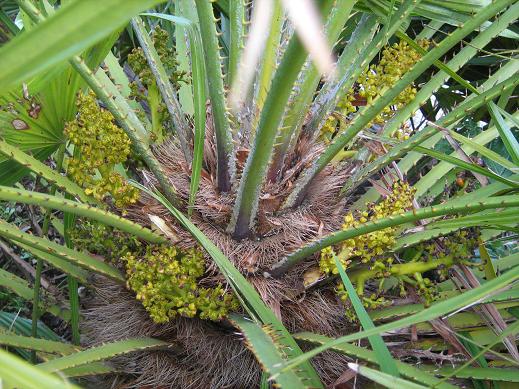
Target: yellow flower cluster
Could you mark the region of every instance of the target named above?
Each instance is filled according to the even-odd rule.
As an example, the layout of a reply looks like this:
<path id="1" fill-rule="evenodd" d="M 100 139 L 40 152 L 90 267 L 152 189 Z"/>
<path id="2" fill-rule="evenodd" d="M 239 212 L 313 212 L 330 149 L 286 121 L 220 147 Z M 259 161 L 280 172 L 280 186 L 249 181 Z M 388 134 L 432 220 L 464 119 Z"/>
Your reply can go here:
<path id="1" fill-rule="evenodd" d="M 345 315 L 349 322 L 354 322 L 357 320 L 357 316 L 350 302 L 349 295 L 344 286 L 342 282 L 339 282 L 335 290 L 345 309 Z M 386 300 L 383 296 L 379 296 L 375 293 L 370 294 L 372 295 L 366 296 L 360 295 L 359 297 L 364 307 L 370 309 L 376 309 L 390 304 L 390 301 Z"/>
<path id="2" fill-rule="evenodd" d="M 152 319 L 158 323 L 165 323 L 178 315 L 191 318 L 197 315 L 202 319 L 219 320 L 226 316 L 228 312 L 238 308 L 238 303 L 234 295 L 225 291 L 221 285 L 214 288 L 204 288 L 197 285 L 197 279 L 205 273 L 205 266 L 203 256 L 200 251 L 193 249 L 185 251 L 172 246 L 161 245 L 159 246 L 149 246 L 144 254 L 127 253 L 122 259 L 126 266 L 128 285 L 136 294 L 136 298 L 140 300 Z"/>
<path id="3" fill-rule="evenodd" d="M 334 256 L 337 256 L 335 251 L 331 246 L 325 248 L 321 250 L 320 257 L 319 266 L 322 273 L 327 274 L 337 274 L 339 273 L 335 263 Z M 345 269 L 350 262 L 352 261 L 342 261 L 339 259 Z"/>
<path id="4" fill-rule="evenodd" d="M 381 59 L 378 64 L 370 66 L 361 76 L 357 82 L 360 86 L 359 95 L 367 100 L 367 104 L 379 96 L 398 82 L 402 76 L 416 64 L 421 57 L 421 55 L 404 41 L 399 42 L 387 47 L 383 50 Z M 391 118 L 397 110 L 403 107 L 413 100 L 417 91 L 413 84 L 407 87 L 374 119 L 374 123 L 381 124 L 385 122 Z M 421 47 L 425 49 L 430 45 L 426 39 L 418 42 Z"/>
<path id="5" fill-rule="evenodd" d="M 400 141 L 404 141 L 408 139 L 409 139 L 413 132 L 412 128 L 407 124 L 404 123 L 401 127 L 391 134 L 391 137 Z"/>
<path id="6" fill-rule="evenodd" d="M 345 241 L 341 244 L 337 257 L 345 268 L 350 263 L 350 259 L 355 257 L 359 258 L 362 263 L 371 263 L 373 268 L 380 268 L 381 271 L 386 266 L 377 260 L 395 244 L 395 228 L 390 227 L 382 230 L 376 231 L 353 238 Z M 406 182 L 396 181 L 392 186 L 390 194 L 377 204 L 368 204 L 368 210 L 354 213 L 350 212 L 345 216 L 342 228 L 346 230 L 351 228 L 355 228 L 364 223 L 404 212 L 412 208 L 415 190 Z M 338 274 L 338 270 L 335 264 L 333 257 L 335 253 L 332 248 L 327 248 L 322 250 L 319 264 L 322 272 L 326 274 Z"/>
<path id="7" fill-rule="evenodd" d="M 356 108 L 353 103 L 355 100 L 355 93 L 352 87 L 347 94 L 339 101 L 335 109 L 338 114 L 342 116 L 347 117 L 348 114 L 356 112 Z M 321 129 L 320 133 L 320 137 L 325 143 L 329 143 L 338 130 L 336 125 L 341 124 L 341 121 L 337 119 L 335 115 L 331 114 L 327 119 Z"/>
<path id="8" fill-rule="evenodd" d="M 68 173 L 71 178 L 86 190 L 84 191 L 99 200 L 104 200 L 109 194 L 117 207 L 123 208 L 136 202 L 139 197 L 139 191 L 128 184 L 120 174 L 113 171 L 114 165 L 125 162 L 130 152 L 131 143 L 125 132 L 114 123 L 114 118 L 110 112 L 102 108 L 97 104 L 95 94 L 92 92 L 86 95 L 81 93 L 77 97 L 78 115 L 76 119 L 66 124 L 64 133 L 75 146 L 74 157 L 69 160 Z M 98 172 L 101 177 L 97 176 Z"/>
<path id="9" fill-rule="evenodd" d="M 105 261 L 110 261 L 116 263 L 120 261 L 121 257 L 131 251 L 135 252 L 141 249 L 142 243 L 134 235 L 120 231 L 114 228 L 98 222 L 85 219 L 79 219 L 76 224 L 69 231 L 69 236 L 75 248 L 81 251 L 85 250 L 89 252 L 103 257 Z"/>
<path id="10" fill-rule="evenodd" d="M 434 262 L 437 258 L 441 258 L 449 256 L 453 258 L 452 264 L 463 264 L 471 266 L 476 265 L 469 260 L 473 257 L 474 250 L 478 245 L 480 232 L 478 228 L 471 228 L 457 231 L 443 237 L 439 237 L 421 244 L 416 247 L 421 253 L 421 261 L 426 262 Z M 449 266 L 444 265 L 430 272 L 430 278 L 424 276 L 418 273 L 414 275 L 417 291 L 425 300 L 427 306 L 435 300 L 438 294 L 436 283 L 445 281 L 448 277 Z M 478 264 L 483 271 L 483 263 Z"/>
<path id="11" fill-rule="evenodd" d="M 369 105 L 373 100 L 381 95 L 388 89 L 394 86 L 404 74 L 414 66 L 422 56 L 404 41 L 384 47 L 380 61 L 364 70 L 355 83 L 355 87 L 350 89 L 338 103 L 336 109 L 339 114 L 346 116 L 350 113 L 356 112 L 356 105 Z M 393 116 L 395 112 L 405 106 L 414 99 L 417 91 L 413 83 L 406 88 L 375 118 L 371 124 L 383 124 Z M 332 114 L 327 120 L 321 130 L 321 137 L 327 144 L 337 131 L 337 120 Z M 397 139 L 404 140 L 409 137 L 409 129 L 397 131 L 396 135 Z M 417 42 L 422 48 L 427 49 L 431 43 L 427 40 Z M 353 103 L 358 100 L 358 104 Z"/>
<path id="12" fill-rule="evenodd" d="M 142 48 L 135 48 L 128 56 L 128 63 L 138 78 L 139 79 L 130 83 L 130 97 L 134 99 L 148 102 L 150 109 L 155 110 L 158 116 L 158 120 L 161 124 L 168 120 L 169 116 L 166 106 L 162 101 L 159 94 L 155 79 L 146 59 Z M 169 77 L 169 80 L 178 90 L 180 82 L 187 82 L 187 77 L 186 73 L 177 69 L 179 64 L 176 59 L 174 51 L 169 43 L 169 36 L 166 30 L 156 27 L 152 34 L 152 42 L 163 65 Z"/>

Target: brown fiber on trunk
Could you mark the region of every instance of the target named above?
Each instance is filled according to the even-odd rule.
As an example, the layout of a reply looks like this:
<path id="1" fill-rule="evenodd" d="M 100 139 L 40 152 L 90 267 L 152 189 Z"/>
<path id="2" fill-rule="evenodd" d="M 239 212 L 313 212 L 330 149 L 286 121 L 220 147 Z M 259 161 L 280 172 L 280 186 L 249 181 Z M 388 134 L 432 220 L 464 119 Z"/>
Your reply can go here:
<path id="1" fill-rule="evenodd" d="M 348 332 L 343 310 L 333 290 L 333 285 L 305 292 L 302 273 L 317 264 L 317 257 L 312 258 L 293 269 L 280 279 L 265 278 L 262 273 L 286 255 L 319 236 L 340 229 L 347 206 L 347 201 L 339 196 L 341 185 L 350 173 L 353 165 L 346 164 L 329 166 L 314 180 L 302 205 L 294 210 L 278 211 L 293 188 L 293 182 L 321 151 L 320 145 L 300 140 L 292 154 L 287 156 L 278 182 L 266 184 L 261 193 L 255 238 L 235 241 L 226 231 L 232 212 L 238 182 L 234 183 L 232 190 L 227 193 L 219 193 L 216 187 L 215 147 L 212 131 L 208 128 L 203 172 L 191 220 L 233 263 L 250 281 L 264 300 L 282 320 L 290 332 L 310 331 L 335 337 Z M 234 329 L 226 322 L 216 323 L 197 319 L 177 318 L 164 325 L 155 324 L 130 291 L 105 279 L 99 279 L 85 315 L 87 342 L 92 345 L 135 336 L 150 336 L 162 339 L 176 345 L 173 351 L 144 352 L 118 359 L 113 362 L 130 376 L 125 382 L 131 386 L 152 385 L 159 387 L 186 388 L 252 388 L 258 386 L 260 374 L 259 366 Z M 184 160 L 179 146 L 172 141 L 167 141 L 155 149 L 155 153 L 180 198 L 187 203 L 191 173 L 190 168 Z M 129 217 L 144 225 L 150 225 L 149 214 L 161 217 L 177 237 L 178 247 L 189 248 L 197 245 L 191 235 L 180 226 L 164 207 L 144 194 L 139 204 L 129 210 Z M 344 370 L 346 357 L 333 353 L 323 353 L 312 361 L 325 383 L 332 383 Z M 199 283 L 207 287 L 226 281 L 210 257 L 206 255 L 207 271 Z M 237 180 L 243 171 L 239 161 L 247 156 L 249 145 L 244 143 L 238 147 Z M 154 179 L 149 173 L 143 173 L 145 186 L 157 185 Z"/>

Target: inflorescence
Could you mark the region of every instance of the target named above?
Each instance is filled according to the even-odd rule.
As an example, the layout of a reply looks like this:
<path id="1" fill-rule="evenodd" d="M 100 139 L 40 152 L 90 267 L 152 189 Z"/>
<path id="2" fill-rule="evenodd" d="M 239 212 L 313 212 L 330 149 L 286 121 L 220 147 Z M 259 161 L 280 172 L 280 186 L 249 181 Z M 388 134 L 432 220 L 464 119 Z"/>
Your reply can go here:
<path id="1" fill-rule="evenodd" d="M 427 272 L 426 276 L 420 273 L 414 273 L 414 286 L 419 294 L 424 298 L 426 305 L 428 305 L 437 299 L 438 291 L 435 284 L 447 280 L 449 268 L 456 264 L 462 264 L 470 266 L 483 266 L 483 263 L 476 264 L 470 261 L 473 256 L 474 249 L 478 246 L 480 233 L 479 228 L 469 228 L 453 232 L 445 236 L 436 238 L 422 243 L 415 248 L 418 255 L 420 263 L 427 263 L 432 264 L 440 259 L 444 262 Z"/>
<path id="2" fill-rule="evenodd" d="M 134 235 L 120 231 L 110 226 L 105 225 L 99 222 L 81 219 L 74 227 L 69 230 L 69 236 L 75 248 L 81 251 L 86 251 L 94 253 L 115 264 L 119 262 L 121 258 L 129 252 L 139 252 L 142 248 L 142 243 Z"/>
<path id="3" fill-rule="evenodd" d="M 197 280 L 205 273 L 205 265 L 202 253 L 195 249 L 181 250 L 173 246 L 160 245 L 162 246 L 148 246 L 142 255 L 127 253 L 122 259 L 126 266 L 128 285 L 136 294 L 136 298 L 140 300 L 152 319 L 158 323 L 164 323 L 177 316 L 182 316 L 191 318 L 197 316 L 201 318 L 215 321 L 224 318 L 229 311 L 238 309 L 238 302 L 232 293 L 228 293 L 221 285 L 211 288 L 205 288 L 198 285 Z"/>
<path id="4" fill-rule="evenodd" d="M 124 131 L 115 124 L 113 115 L 108 111 L 100 107 L 96 101 L 95 94 L 92 92 L 88 94 L 80 93 L 77 98 L 78 114 L 76 119 L 66 124 L 64 132 L 67 137 L 74 146 L 74 156 L 69 160 L 68 173 L 73 180 L 85 189 L 85 193 L 93 196 L 99 200 L 105 200 L 107 196 L 111 196 L 116 207 L 123 208 L 135 203 L 139 197 L 139 191 L 127 183 L 123 176 L 113 170 L 117 164 L 125 162 L 130 152 L 131 143 Z"/>
<path id="5" fill-rule="evenodd" d="M 162 101 L 154 76 L 148 64 L 142 48 L 135 48 L 128 56 L 128 63 L 136 75 L 136 79 L 130 83 L 130 97 L 138 101 L 145 101 L 149 107 L 151 112 L 151 118 L 155 136 L 157 141 L 161 141 L 163 137 L 163 125 L 167 122 L 169 115 L 166 105 Z M 176 58 L 174 49 L 169 45 L 169 36 L 166 30 L 156 27 L 151 36 L 153 44 L 162 63 L 169 77 L 169 82 L 178 90 L 181 82 L 187 83 L 187 76 L 186 72 L 178 70 L 179 64 Z"/>
<path id="6" fill-rule="evenodd" d="M 390 303 L 382 295 L 384 281 L 391 276 L 395 278 L 401 295 L 406 296 L 406 286 L 414 288 L 428 306 L 438 297 L 437 284 L 447 279 L 449 268 L 456 264 L 474 265 L 481 266 L 470 261 L 473 252 L 478 243 L 479 235 L 478 229 L 472 228 L 460 230 L 445 236 L 432 239 L 421 243 L 408 250 L 413 258 L 404 262 L 395 262 L 396 255 L 391 253 L 396 241 L 396 228 L 391 227 L 369 233 L 345 241 L 338 247 L 328 247 L 322 250 L 319 264 L 321 272 L 326 275 L 338 275 L 338 270 L 335 264 L 335 258 L 347 269 L 355 259 L 361 264 L 348 272 L 356 285 L 356 291 L 365 307 L 373 309 Z M 343 229 L 358 228 L 361 224 L 412 210 L 415 191 L 407 182 L 396 181 L 393 185 L 389 194 L 378 204 L 369 203 L 366 211 L 351 212 L 345 216 Z M 336 288 L 337 295 L 345 306 L 346 317 L 353 321 L 356 316 L 349 303 L 349 296 L 340 282 Z M 379 282 L 375 292 L 366 293 L 365 284 L 369 280 Z"/>
<path id="7" fill-rule="evenodd" d="M 153 321 L 157 323 L 165 323 L 178 316 L 191 318 L 196 316 L 202 319 L 217 321 L 227 316 L 228 312 L 239 309 L 239 304 L 233 293 L 225 290 L 221 284 L 214 287 L 203 287 L 198 284 L 198 279 L 205 274 L 205 264 L 202 252 L 196 249 L 183 250 L 171 245 L 145 245 L 133 236 L 97 222 L 83 220 L 71 230 L 70 235 L 72 242 L 77 249 L 84 250 L 102 256 L 107 260 L 115 264 L 124 266 L 127 276 L 127 287 L 135 292 L 137 298 L 148 312 Z"/>
<path id="8" fill-rule="evenodd" d="M 345 269 L 348 266 L 352 258 L 359 258 L 361 263 L 369 263 L 372 269 L 384 269 L 392 264 L 390 259 L 384 259 L 384 254 L 394 245 L 396 228 L 389 227 L 382 230 L 369 233 L 344 241 L 341 245 L 337 254 L 333 248 L 329 247 L 322 251 L 319 265 L 322 272 L 326 274 L 339 274 L 333 258 L 335 254 Z M 345 216 L 342 228 L 345 230 L 357 227 L 361 224 L 404 212 L 412 208 L 415 190 L 406 182 L 396 181 L 392 186 L 390 193 L 382 201 L 377 204 L 371 203 L 366 211 L 350 212 Z"/>
<path id="9" fill-rule="evenodd" d="M 401 77 L 417 63 L 422 56 L 404 41 L 389 45 L 383 50 L 381 59 L 378 63 L 370 66 L 362 72 L 354 85 L 337 104 L 335 115 L 331 115 L 326 121 L 321 130 L 321 139 L 328 143 L 337 133 L 337 124 L 344 128 L 344 120 L 338 120 L 337 115 L 345 118 L 350 114 L 356 112 L 358 106 L 368 105 L 397 83 Z M 383 110 L 370 124 L 383 124 L 393 117 L 396 112 L 413 100 L 417 92 L 415 85 L 411 84 L 407 87 L 389 104 Z M 410 137 L 410 128 L 401 128 L 401 129 L 390 135 L 400 140 L 404 140 Z M 431 43 L 427 40 L 422 40 L 417 43 L 424 49 L 428 48 Z"/>

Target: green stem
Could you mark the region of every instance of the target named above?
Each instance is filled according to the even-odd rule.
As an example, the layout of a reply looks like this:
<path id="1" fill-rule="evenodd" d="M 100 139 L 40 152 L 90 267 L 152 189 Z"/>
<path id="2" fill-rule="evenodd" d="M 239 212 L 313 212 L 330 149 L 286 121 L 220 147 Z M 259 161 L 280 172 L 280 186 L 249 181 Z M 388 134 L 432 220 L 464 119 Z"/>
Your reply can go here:
<path id="1" fill-rule="evenodd" d="M 280 0 L 275 0 L 274 5 L 269 35 L 262 54 L 261 67 L 256 85 L 255 96 L 255 108 L 257 112 L 261 112 L 271 83 L 273 73 L 277 65 L 278 52 L 284 19 L 283 9 Z M 251 132 L 253 135 L 257 125 L 258 115 L 254 115 L 254 120 Z"/>
<path id="2" fill-rule="evenodd" d="M 264 181 L 281 120 L 294 83 L 308 55 L 298 37 L 294 35 L 289 44 L 273 80 L 272 85 L 264 105 L 254 140 L 254 144 L 248 157 L 240 184 L 231 222 L 228 229 L 231 230 L 235 239 L 242 239 L 249 236 L 253 227 L 257 209 L 261 187 Z M 326 8 L 330 5 L 330 1 L 324 1 L 320 3 L 321 9 Z"/>
<path id="3" fill-rule="evenodd" d="M 223 79 L 214 14 L 211 1 L 203 0 L 195 0 L 205 57 L 206 71 L 214 123 L 217 147 L 217 183 L 219 191 L 228 192 L 231 188 L 235 168 L 234 163 L 234 150 L 229 120 L 225 104 Z"/>
<path id="4" fill-rule="evenodd" d="M 32 318 L 31 327 L 31 337 L 37 337 L 37 325 L 40 315 L 40 308 L 39 310 L 40 298 L 41 275 L 43 268 L 43 262 L 39 257 L 37 260 L 35 277 L 33 289 L 33 302 L 31 320 Z M 36 353 L 35 351 L 31 351 L 31 361 L 34 365 L 37 362 Z"/>
<path id="5" fill-rule="evenodd" d="M 190 163 L 192 159 L 191 149 L 189 144 L 190 132 L 189 127 L 183 114 L 182 110 L 164 67 L 141 18 L 137 16 L 133 18 L 131 24 L 137 36 L 144 54 L 152 72 L 161 95 L 170 115 L 174 127 L 178 136 L 183 153 L 187 162 Z"/>
<path id="6" fill-rule="evenodd" d="M 245 32 L 245 4 L 244 0 L 232 0 L 229 5 L 230 36 L 229 60 L 228 83 L 229 85 L 234 81 L 238 67 L 241 51 L 243 48 L 243 43 Z"/>
<path id="7" fill-rule="evenodd" d="M 43 260 L 37 257 L 37 261 L 35 275 L 33 290 L 33 300 L 31 330 L 31 336 L 35 338 L 37 337 L 37 325 L 40 315 L 40 298 L 41 276 L 43 268 Z M 64 143 L 59 148 L 56 157 L 57 169 L 58 175 L 62 168 L 65 154 L 66 144 Z M 42 234 L 44 238 L 48 233 L 50 222 L 51 211 L 49 208 L 46 212 L 42 228 Z M 36 351 L 31 351 L 31 361 L 34 365 L 36 362 Z M 56 184 L 52 185 L 50 193 L 54 195 L 57 189 Z"/>
<path id="8" fill-rule="evenodd" d="M 28 191 L 26 190 L 0 186 L 0 200 L 12 201 L 39 206 L 50 209 L 55 209 L 96 220 L 108 225 L 137 236 L 138 237 L 153 243 L 161 243 L 166 241 L 165 238 L 142 226 L 129 220 L 107 211 L 66 199 L 51 195 Z"/>
<path id="9" fill-rule="evenodd" d="M 52 268 L 60 271 L 65 274 L 72 275 L 81 282 L 87 285 L 90 275 L 90 273 L 86 270 L 80 267 L 75 263 L 70 262 L 62 257 L 52 253 L 48 248 L 41 245 L 37 248 L 23 243 L 18 240 L 11 239 L 11 242 L 26 251 L 32 254 L 37 258 L 41 258 L 45 262 Z"/>
<path id="10" fill-rule="evenodd" d="M 426 207 L 377 220 L 364 223 L 354 228 L 334 232 L 307 245 L 286 257 L 274 265 L 269 273 L 270 276 L 279 277 L 292 267 L 309 256 L 325 248 L 349 239 L 375 231 L 383 230 L 388 227 L 392 227 L 414 221 L 446 215 L 461 214 L 480 211 L 487 209 L 495 209 L 513 207 L 519 206 L 519 196 L 512 196 L 492 197 L 482 202 L 477 202 L 466 204 L 456 200 L 441 205 Z"/>
<path id="11" fill-rule="evenodd" d="M 68 289 L 69 293 L 69 300 L 71 316 L 71 320 L 70 323 L 72 331 L 72 342 L 75 346 L 80 344 L 79 317 L 79 301 L 78 286 L 78 282 L 75 278 L 71 276 L 67 276 Z"/>
<path id="12" fill-rule="evenodd" d="M 418 273 L 419 274 L 435 269 L 443 265 L 450 266 L 454 264 L 454 260 L 452 256 L 447 256 L 427 262 L 413 262 L 397 264 L 392 265 L 388 270 L 391 275 L 396 277 Z M 376 269 L 370 269 L 367 268 L 356 270 L 348 274 L 352 282 L 363 283 L 368 279 L 385 277 L 388 275 L 381 275 L 381 271 Z"/>
<path id="13" fill-rule="evenodd" d="M 289 146 L 297 141 L 297 136 L 303 124 L 306 114 L 315 94 L 321 78 L 319 71 L 311 61 L 307 60 L 298 78 L 297 87 L 293 89 L 292 95 L 288 102 L 283 119 L 283 124 L 280 129 L 269 171 L 269 180 L 274 181 L 280 172 Z M 325 26 L 325 30 L 328 42 L 331 47 L 335 46 L 356 2 L 349 0 L 339 0 L 333 6 Z"/>
<path id="14" fill-rule="evenodd" d="M 80 331 L 79 329 L 80 313 L 78 286 L 78 280 L 69 274 L 67 277 L 69 296 L 69 301 L 71 317 L 70 323 L 72 331 L 72 343 L 76 345 L 80 345 Z M 70 236 L 71 229 L 73 228 L 76 220 L 76 216 L 69 212 L 64 212 L 64 239 L 66 247 L 72 249 L 73 245 Z M 75 149 L 73 154 L 79 154 L 79 150 Z M 68 195 L 66 197 L 70 198 Z"/>

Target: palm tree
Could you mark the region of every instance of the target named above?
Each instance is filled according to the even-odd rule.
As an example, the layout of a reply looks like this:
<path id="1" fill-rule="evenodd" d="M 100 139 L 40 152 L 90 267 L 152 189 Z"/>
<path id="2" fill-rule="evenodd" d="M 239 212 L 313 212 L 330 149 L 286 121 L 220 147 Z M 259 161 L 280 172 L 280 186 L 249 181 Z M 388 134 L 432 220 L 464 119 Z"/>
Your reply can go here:
<path id="1" fill-rule="evenodd" d="M 459 74 L 492 41 L 517 37 L 509 27 L 518 17 L 519 5 L 512 0 L 460 2 L 344 0 L 294 3 L 289 1 L 177 1 L 134 17 L 160 1 L 103 1 L 103 5 L 78 2 L 39 9 L 27 0 L 18 0 L 25 29 L 0 50 L 2 102 L 0 151 L 6 156 L 0 178 L 2 185 L 12 185 L 31 171 L 49 183 L 49 194 L 6 186 L 0 187 L 0 199 L 62 211 L 62 245 L 45 238 L 50 229 L 52 211 L 44 212 L 41 238 L 25 233 L 11 223 L 0 221 L 0 236 L 38 257 L 33 289 L 19 277 L 2 270 L 0 284 L 33 301 L 32 337 L 38 337 L 37 318 L 46 310 L 71 323 L 73 344 L 80 344 L 80 321 L 86 350 L 58 349 L 55 340 L 32 340 L 33 362 L 42 359 L 41 370 L 72 377 L 113 372 L 118 384 L 161 387 L 268 387 L 270 378 L 282 387 L 320 387 L 337 384 L 346 368 L 381 384 L 453 387 L 447 382 L 398 359 L 419 355 L 432 359 L 445 357 L 418 351 L 428 343 L 421 335 L 436 333 L 435 347 L 459 353 L 458 368 L 438 370 L 438 377 L 471 378 L 480 388 L 489 373 L 496 380 L 501 372 L 489 372 L 485 352 L 498 343 L 498 357 L 515 366 L 519 360 L 515 339 L 515 304 L 504 306 L 518 274 L 516 253 L 493 263 L 486 247 L 496 236 L 514 242 L 516 229 L 519 145 L 513 131 L 518 117 L 509 101 L 517 85 L 517 60 L 504 54 L 483 81 L 465 80 Z M 68 275 L 69 310 L 64 311 L 54 297 L 40 293 L 44 262 Z M 110 52 L 121 31 L 113 31 L 132 17 L 130 26 L 140 45 L 129 55 Z M 466 137 L 464 119 L 472 114 L 488 121 L 476 137 Z M 400 348 L 388 346 L 379 334 L 413 325 L 409 343 L 406 330 L 392 333 Z M 7 333 L 0 343 L 25 348 L 29 338 Z M 486 333 L 477 341 L 456 332 L 468 329 L 462 319 Z M 78 281 L 92 291 L 79 310 Z M 506 158 L 484 146 L 500 138 Z M 25 368 L 21 362 L 0 354 L 10 368 Z M 500 171 L 484 166 L 474 155 L 500 166 Z M 21 385 L 21 381 L 0 368 L 9 383 Z M 367 338 L 371 351 L 350 342 Z M 447 87 L 459 101 L 445 104 Z M 347 363 L 358 358 L 379 369 Z M 53 155 L 54 169 L 40 162 Z M 42 352 L 64 354 L 54 359 L 43 356 Z M 510 381 L 517 380 L 517 371 L 510 369 Z M 441 318 L 451 312 L 458 322 Z M 124 354 L 109 364 L 100 361 Z"/>

